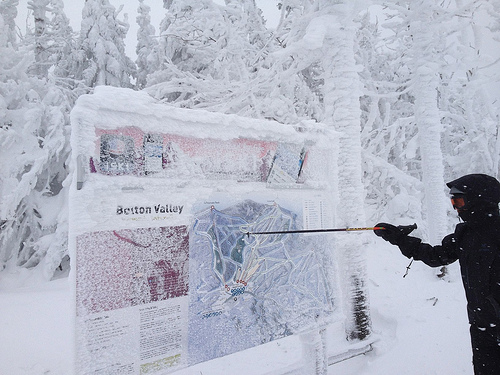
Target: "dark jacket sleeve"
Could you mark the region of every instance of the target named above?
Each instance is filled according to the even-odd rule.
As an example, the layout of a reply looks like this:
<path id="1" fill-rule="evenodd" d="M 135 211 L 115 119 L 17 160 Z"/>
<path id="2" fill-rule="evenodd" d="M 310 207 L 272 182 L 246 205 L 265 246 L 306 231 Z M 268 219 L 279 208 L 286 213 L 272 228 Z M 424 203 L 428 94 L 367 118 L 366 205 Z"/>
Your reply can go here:
<path id="1" fill-rule="evenodd" d="M 409 258 L 413 257 L 415 260 L 419 260 L 432 267 L 437 267 L 451 264 L 459 258 L 458 246 L 456 244 L 456 234 L 450 234 L 443 239 L 441 245 L 433 246 L 423 242 L 418 238 L 407 236 L 400 239 L 397 244 L 403 254 L 404 255 Z"/>

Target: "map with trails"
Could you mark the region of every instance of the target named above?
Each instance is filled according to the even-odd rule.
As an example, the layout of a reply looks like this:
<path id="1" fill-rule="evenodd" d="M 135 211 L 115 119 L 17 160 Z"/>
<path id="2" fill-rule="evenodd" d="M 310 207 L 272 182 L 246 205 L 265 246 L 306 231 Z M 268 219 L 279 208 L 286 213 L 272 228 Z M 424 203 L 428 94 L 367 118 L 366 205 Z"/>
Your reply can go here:
<path id="1" fill-rule="evenodd" d="M 325 236 L 302 236 L 295 234 L 268 234 L 252 235 L 247 233 L 298 229 L 302 222 L 301 213 L 288 210 L 277 204 L 262 204 L 249 199 L 221 210 L 213 205 L 197 213 L 192 227 L 190 250 L 190 270 L 189 343 L 190 363 L 205 361 L 300 332 L 331 315 L 333 311 L 332 292 L 327 276 L 329 259 L 325 254 Z"/>

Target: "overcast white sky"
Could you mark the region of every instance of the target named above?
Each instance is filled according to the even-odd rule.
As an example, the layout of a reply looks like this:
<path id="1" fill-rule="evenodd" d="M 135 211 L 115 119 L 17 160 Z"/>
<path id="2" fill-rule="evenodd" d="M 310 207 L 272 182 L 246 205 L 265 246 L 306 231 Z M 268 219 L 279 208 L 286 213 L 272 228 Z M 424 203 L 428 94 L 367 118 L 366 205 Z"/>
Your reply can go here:
<path id="1" fill-rule="evenodd" d="M 130 25 L 130 29 L 127 35 L 126 44 L 127 54 L 133 61 L 136 58 L 135 49 L 137 41 L 136 37 L 138 26 L 136 22 L 137 10 L 139 4 L 139 0 L 109 0 L 112 5 L 117 9 L 123 4 L 123 9 L 119 16 L 120 20 L 124 18 L 124 14 L 128 14 L 128 21 Z M 79 31 L 82 17 L 81 13 L 85 1 L 64 0 L 66 16 L 70 19 L 71 25 L 75 31 Z M 257 5 L 262 9 L 267 22 L 268 27 L 275 27 L 279 21 L 280 13 L 277 7 L 277 0 L 256 0 Z M 164 17 L 165 13 L 162 0 L 145 0 L 144 3 L 151 7 L 151 22 L 158 32 L 159 26 L 161 21 Z M 18 11 L 18 24 L 24 35 L 25 29 L 26 21 L 33 25 L 32 15 L 27 16 L 27 6 L 28 0 L 19 0 Z M 224 4 L 224 0 L 214 0 L 215 3 Z"/>

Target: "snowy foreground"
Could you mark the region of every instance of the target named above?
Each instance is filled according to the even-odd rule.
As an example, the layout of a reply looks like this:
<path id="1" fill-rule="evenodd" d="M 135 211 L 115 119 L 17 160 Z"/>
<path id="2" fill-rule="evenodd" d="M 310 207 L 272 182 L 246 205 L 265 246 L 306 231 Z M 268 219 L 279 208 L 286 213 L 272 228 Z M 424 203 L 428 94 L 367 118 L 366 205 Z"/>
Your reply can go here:
<path id="1" fill-rule="evenodd" d="M 422 264 L 413 263 L 407 277 L 403 278 L 408 262 L 396 248 L 368 235 L 369 242 L 367 246 L 369 285 L 372 317 L 376 340 L 373 351 L 329 367 L 329 374 L 355 375 L 429 375 L 434 374 L 445 375 L 472 374 L 471 355 L 466 317 L 465 300 L 457 264 L 451 265 L 449 282 L 436 279 L 434 271 Z M 0 375 L 72 375 L 71 349 L 72 345 L 71 289 L 67 278 L 36 285 L 28 277 L 22 287 L 18 287 L 20 275 L 14 275 L 3 272 L 0 276 L 0 315 L 2 319 L 0 342 Z M 301 347 L 296 337 L 278 341 L 179 371 L 175 375 L 209 375 L 232 374 L 246 375 L 271 374 L 277 366 L 286 370 L 289 361 L 296 362 L 301 355 Z"/>

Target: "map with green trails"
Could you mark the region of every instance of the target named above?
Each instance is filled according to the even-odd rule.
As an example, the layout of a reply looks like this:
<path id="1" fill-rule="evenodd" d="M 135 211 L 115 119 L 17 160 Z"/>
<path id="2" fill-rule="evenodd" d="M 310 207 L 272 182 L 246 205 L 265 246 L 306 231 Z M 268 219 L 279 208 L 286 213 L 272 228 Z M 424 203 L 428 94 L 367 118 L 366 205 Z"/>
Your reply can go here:
<path id="1" fill-rule="evenodd" d="M 324 252 L 324 236 L 302 236 L 295 234 L 267 234 L 253 235 L 248 232 L 284 231 L 299 228 L 302 222 L 301 213 L 291 211 L 277 204 L 264 204 L 247 200 L 219 211 L 215 205 L 196 213 L 191 235 L 190 262 L 189 350 L 192 362 L 200 362 L 241 350 L 302 331 L 308 326 L 328 317 L 333 311 L 332 294 L 327 275 L 328 262 Z"/>

